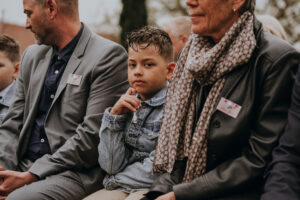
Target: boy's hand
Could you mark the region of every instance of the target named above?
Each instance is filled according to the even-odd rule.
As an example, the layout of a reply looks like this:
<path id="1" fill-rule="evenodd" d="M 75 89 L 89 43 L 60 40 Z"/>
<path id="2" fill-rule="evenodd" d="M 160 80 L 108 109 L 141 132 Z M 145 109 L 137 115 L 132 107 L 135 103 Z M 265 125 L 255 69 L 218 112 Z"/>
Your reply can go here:
<path id="1" fill-rule="evenodd" d="M 121 96 L 121 97 L 114 106 L 111 110 L 110 114 L 115 115 L 120 115 L 128 113 L 130 111 L 134 112 L 141 107 L 141 103 L 137 97 L 135 96 L 136 94 L 136 90 L 133 88 L 129 88 L 125 94 Z"/>

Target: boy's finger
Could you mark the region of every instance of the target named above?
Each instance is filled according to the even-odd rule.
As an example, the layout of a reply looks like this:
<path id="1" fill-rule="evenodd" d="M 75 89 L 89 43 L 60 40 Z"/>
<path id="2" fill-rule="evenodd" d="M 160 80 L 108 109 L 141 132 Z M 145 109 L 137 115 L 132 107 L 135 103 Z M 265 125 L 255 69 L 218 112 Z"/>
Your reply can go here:
<path id="1" fill-rule="evenodd" d="M 135 96 L 126 96 L 124 99 L 126 102 L 131 104 L 132 105 L 136 108 L 140 108 L 141 107 L 141 103 L 140 102 Z"/>
<path id="2" fill-rule="evenodd" d="M 136 90 L 135 89 L 130 87 L 127 91 L 126 94 L 131 95 L 135 95 L 136 94 Z"/>
<path id="3" fill-rule="evenodd" d="M 136 89 L 134 88 L 132 88 L 131 93 L 132 91 L 131 95 L 136 95 L 137 93 Z"/>
<path id="4" fill-rule="evenodd" d="M 129 103 L 124 100 L 123 103 L 123 107 L 125 107 L 133 112 L 136 112 L 136 109 L 133 107 L 135 106 L 133 106 Z"/>

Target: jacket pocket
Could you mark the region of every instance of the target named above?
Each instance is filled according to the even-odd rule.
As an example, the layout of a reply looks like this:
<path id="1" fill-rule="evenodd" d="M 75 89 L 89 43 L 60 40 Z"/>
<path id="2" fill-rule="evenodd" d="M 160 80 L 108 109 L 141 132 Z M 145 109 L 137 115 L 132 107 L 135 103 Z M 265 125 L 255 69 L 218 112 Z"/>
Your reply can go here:
<path id="1" fill-rule="evenodd" d="M 147 138 L 152 140 L 157 138 L 158 137 L 161 125 L 161 121 L 157 121 L 153 122 L 146 122 L 143 127 L 141 131 L 143 136 L 145 136 Z"/>

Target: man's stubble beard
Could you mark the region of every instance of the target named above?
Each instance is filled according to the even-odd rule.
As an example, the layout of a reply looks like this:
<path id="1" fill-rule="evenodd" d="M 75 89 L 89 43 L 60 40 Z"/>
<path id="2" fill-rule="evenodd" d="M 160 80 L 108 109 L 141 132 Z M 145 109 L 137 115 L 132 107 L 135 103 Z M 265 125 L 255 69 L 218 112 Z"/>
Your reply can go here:
<path id="1" fill-rule="evenodd" d="M 35 40 L 37 44 L 42 45 L 42 44 L 47 45 L 51 45 L 51 41 L 52 40 L 48 41 L 52 33 L 53 36 L 53 31 L 52 29 L 47 26 L 49 26 L 49 22 L 46 19 L 44 13 L 41 17 L 41 20 L 39 24 L 39 29 L 36 31 L 35 32 L 32 28 L 31 30 L 35 37 Z M 41 33 L 38 33 L 39 32 Z"/>

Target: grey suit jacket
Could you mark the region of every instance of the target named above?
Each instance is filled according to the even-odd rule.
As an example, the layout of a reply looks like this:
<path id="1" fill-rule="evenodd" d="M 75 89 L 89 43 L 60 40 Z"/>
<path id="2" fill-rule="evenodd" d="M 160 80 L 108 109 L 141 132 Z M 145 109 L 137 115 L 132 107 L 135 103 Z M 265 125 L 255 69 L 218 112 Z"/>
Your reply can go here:
<path id="1" fill-rule="evenodd" d="M 102 173 L 97 162 L 98 155 L 97 146 L 99 142 L 98 133 L 101 123 L 101 119 L 105 108 L 113 105 L 118 99 L 128 88 L 127 75 L 127 52 L 119 45 L 100 37 L 93 33 L 85 26 L 81 37 L 67 65 L 62 77 L 53 101 L 45 121 L 45 130 L 50 146 L 52 154 L 46 155 L 35 161 L 28 170 L 42 179 L 48 176 L 69 170 L 77 172 L 87 192 L 90 193 L 100 188 L 101 180 L 96 180 L 102 177 Z M 24 53 L 21 62 L 20 72 L 16 92 L 16 98 L 0 129 L 0 165 L 6 169 L 16 170 L 27 148 L 33 125 L 37 112 L 40 96 L 46 73 L 50 63 L 52 52 L 52 47 L 43 45 L 32 45 Z M 74 74 L 82 76 L 82 78 L 79 85 L 73 85 L 68 83 L 68 78 L 70 74 Z"/>

